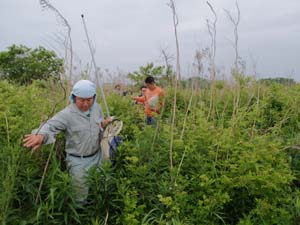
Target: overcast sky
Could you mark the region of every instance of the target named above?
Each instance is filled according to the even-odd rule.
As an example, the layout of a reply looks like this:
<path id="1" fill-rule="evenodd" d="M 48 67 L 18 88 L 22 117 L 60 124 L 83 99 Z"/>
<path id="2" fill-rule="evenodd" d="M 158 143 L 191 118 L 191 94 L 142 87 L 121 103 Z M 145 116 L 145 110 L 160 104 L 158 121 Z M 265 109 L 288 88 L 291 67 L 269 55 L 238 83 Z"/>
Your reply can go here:
<path id="1" fill-rule="evenodd" d="M 162 48 L 167 48 L 168 53 L 175 55 L 175 41 L 172 23 L 172 13 L 167 4 L 169 0 L 51 0 L 49 2 L 60 11 L 70 24 L 72 29 L 71 35 L 77 63 L 81 60 L 83 65 L 91 61 L 80 15 L 84 14 L 90 37 L 96 51 L 96 61 L 99 67 L 113 71 L 120 70 L 124 72 L 134 71 L 148 62 L 153 62 L 157 65 L 163 65 L 163 61 L 160 57 Z M 239 27 L 239 48 L 240 56 L 247 62 L 247 73 L 252 73 L 255 64 L 258 77 L 291 77 L 300 82 L 300 0 L 238 0 L 241 13 L 241 19 Z M 34 48 L 41 45 L 63 54 L 62 47 L 59 43 L 56 35 L 65 33 L 65 29 L 59 23 L 53 11 L 43 10 L 38 0 L 0 0 L 0 51 L 4 50 L 12 44 L 22 44 Z M 182 69 L 185 74 L 192 73 L 192 64 L 196 49 L 202 49 L 209 46 L 210 42 L 209 36 L 206 26 L 206 19 L 212 20 L 213 16 L 207 5 L 205 0 L 175 0 L 179 21 L 178 27 Z M 216 56 L 217 66 L 227 72 L 232 65 L 234 58 L 234 50 L 232 45 L 233 37 L 233 27 L 226 15 L 224 8 L 236 16 L 235 0 L 210 0 L 218 16 L 217 31 L 217 51 Z"/>

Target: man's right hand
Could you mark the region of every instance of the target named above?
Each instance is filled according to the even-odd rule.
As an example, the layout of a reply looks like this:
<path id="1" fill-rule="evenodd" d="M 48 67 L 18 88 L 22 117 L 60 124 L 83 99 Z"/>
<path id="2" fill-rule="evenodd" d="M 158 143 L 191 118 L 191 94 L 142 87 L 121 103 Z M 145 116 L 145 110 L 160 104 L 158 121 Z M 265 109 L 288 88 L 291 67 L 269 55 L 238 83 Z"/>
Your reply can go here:
<path id="1" fill-rule="evenodd" d="M 36 134 L 38 135 L 32 134 L 27 134 L 23 140 L 23 146 L 28 148 L 32 147 L 34 149 L 32 150 L 37 150 L 41 145 L 43 141 L 44 137 L 42 134 Z"/>

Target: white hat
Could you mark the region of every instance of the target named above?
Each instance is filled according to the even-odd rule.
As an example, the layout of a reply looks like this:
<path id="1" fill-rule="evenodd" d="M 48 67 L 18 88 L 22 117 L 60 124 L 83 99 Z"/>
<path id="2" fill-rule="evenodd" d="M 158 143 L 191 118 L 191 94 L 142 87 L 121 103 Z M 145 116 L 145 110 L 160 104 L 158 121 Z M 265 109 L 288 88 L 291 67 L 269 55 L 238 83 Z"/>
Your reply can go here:
<path id="1" fill-rule="evenodd" d="M 78 83 L 77 81 L 73 87 L 70 98 L 71 102 L 74 102 L 73 95 L 82 98 L 90 98 L 95 96 L 96 94 L 96 87 L 94 83 L 88 80 L 79 80 Z"/>

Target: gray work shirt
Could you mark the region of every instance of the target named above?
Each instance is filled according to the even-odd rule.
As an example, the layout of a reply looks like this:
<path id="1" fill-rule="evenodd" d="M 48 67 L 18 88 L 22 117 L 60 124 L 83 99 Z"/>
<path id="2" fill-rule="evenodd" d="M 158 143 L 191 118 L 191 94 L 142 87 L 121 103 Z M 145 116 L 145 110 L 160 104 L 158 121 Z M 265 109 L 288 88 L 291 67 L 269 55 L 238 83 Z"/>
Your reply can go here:
<path id="1" fill-rule="evenodd" d="M 101 130 L 100 123 L 103 119 L 103 113 L 99 104 L 95 103 L 93 105 L 89 116 L 86 115 L 78 109 L 74 103 L 68 106 L 50 119 L 43 125 L 42 125 L 40 130 L 36 129 L 31 133 L 36 134 L 37 130 L 39 134 L 45 135 L 44 136 L 43 144 L 49 144 L 55 142 L 55 135 L 62 131 L 64 131 L 66 135 L 66 152 L 80 156 L 84 156 L 92 154 L 99 150 L 100 150 L 100 141 L 99 139 Z"/>

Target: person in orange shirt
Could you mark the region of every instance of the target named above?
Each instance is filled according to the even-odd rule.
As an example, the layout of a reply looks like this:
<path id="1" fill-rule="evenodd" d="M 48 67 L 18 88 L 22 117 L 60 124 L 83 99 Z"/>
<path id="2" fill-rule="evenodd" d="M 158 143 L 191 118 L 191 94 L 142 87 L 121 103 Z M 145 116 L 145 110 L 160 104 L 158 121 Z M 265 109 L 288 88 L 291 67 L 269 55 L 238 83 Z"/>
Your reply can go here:
<path id="1" fill-rule="evenodd" d="M 148 125 L 156 126 L 156 124 L 155 115 L 160 114 L 163 105 L 163 101 L 164 93 L 163 89 L 157 86 L 153 77 L 152 76 L 148 76 L 145 80 L 145 84 L 147 88 L 145 92 L 144 91 L 144 96 L 136 97 L 133 99 L 137 101 L 137 102 L 144 103 L 145 107 L 146 123 Z"/>

